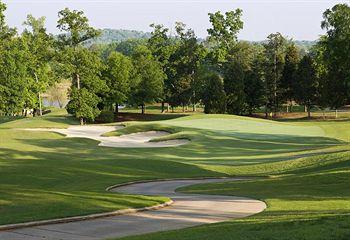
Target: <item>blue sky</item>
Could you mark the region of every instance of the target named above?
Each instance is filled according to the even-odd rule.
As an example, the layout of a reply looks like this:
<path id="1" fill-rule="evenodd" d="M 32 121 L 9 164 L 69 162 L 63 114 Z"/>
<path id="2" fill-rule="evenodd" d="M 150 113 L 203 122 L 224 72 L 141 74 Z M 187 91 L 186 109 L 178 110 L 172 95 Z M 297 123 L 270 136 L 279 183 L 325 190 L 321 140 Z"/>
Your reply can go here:
<path id="1" fill-rule="evenodd" d="M 101 28 L 131 29 L 149 31 L 149 23 L 161 23 L 169 27 L 173 27 L 175 21 L 182 21 L 195 30 L 196 34 L 201 37 L 207 36 L 206 30 L 210 25 L 208 19 L 208 12 L 214 12 L 219 10 L 223 12 L 239 8 L 243 10 L 244 29 L 240 33 L 239 38 L 247 40 L 264 40 L 269 33 L 278 31 L 290 37 L 300 40 L 315 40 L 323 32 L 320 26 L 323 11 L 338 3 L 350 1 L 318 0 L 218 0 L 143 0 L 23 0 L 3 0 L 8 6 L 8 10 L 6 13 L 7 21 L 10 26 L 14 26 L 21 30 L 23 21 L 25 20 L 27 14 L 30 13 L 37 17 L 42 16 L 46 16 L 47 20 L 47 27 L 50 32 L 57 33 L 55 28 L 57 19 L 57 12 L 65 7 L 76 9 L 83 10 L 89 18 L 91 23 L 94 27 Z"/>

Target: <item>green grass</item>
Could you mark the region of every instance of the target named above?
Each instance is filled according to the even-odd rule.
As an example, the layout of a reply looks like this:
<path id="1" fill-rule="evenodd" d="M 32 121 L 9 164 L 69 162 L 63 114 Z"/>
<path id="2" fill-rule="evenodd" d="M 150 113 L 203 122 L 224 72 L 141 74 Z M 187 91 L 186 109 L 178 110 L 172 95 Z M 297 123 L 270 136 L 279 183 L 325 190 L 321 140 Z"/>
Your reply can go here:
<path id="1" fill-rule="evenodd" d="M 150 130 L 163 130 L 172 133 L 168 138 L 191 138 L 189 143 L 179 147 L 148 149 L 99 148 L 96 141 L 84 139 L 65 138 L 59 134 L 47 132 L 30 132 L 19 129 L 25 127 L 66 127 L 77 122 L 62 111 L 55 112 L 39 118 L 18 119 L 0 124 L 0 224 L 13 223 L 116 210 L 131 207 L 147 206 L 168 200 L 163 197 L 132 196 L 106 192 L 105 188 L 111 185 L 137 180 L 163 178 L 242 175 L 271 176 L 272 178 L 241 183 L 220 184 L 194 187 L 188 190 L 216 194 L 222 194 L 248 196 L 266 200 L 269 205 L 267 211 L 251 218 L 185 230 L 146 236 L 145 239 L 216 239 L 230 239 L 230 236 L 240 236 L 236 239 L 273 239 L 278 236 L 273 229 L 287 231 L 291 221 L 298 221 L 289 231 L 299 239 L 313 229 L 326 229 L 332 232 L 333 224 L 327 228 L 328 223 L 335 222 L 334 228 L 342 228 L 336 234 L 350 233 L 341 224 L 348 224 L 348 219 L 342 213 L 348 213 L 348 171 L 348 121 L 322 122 L 280 122 L 225 115 L 205 115 L 199 114 L 166 120 L 143 123 L 134 122 L 128 123 L 126 128 L 107 135 L 117 135 Z M 251 237 L 257 232 L 262 233 L 255 238 Z"/>
<path id="2" fill-rule="evenodd" d="M 342 240 L 349 239 L 350 233 L 350 164 L 349 153 L 330 154 L 325 157 L 309 157 L 301 160 L 287 171 L 288 175 L 278 176 L 267 179 L 260 179 L 226 183 L 204 184 L 178 189 L 185 192 L 200 194 L 211 194 L 245 196 L 263 200 L 267 203 L 268 207 L 264 212 L 244 219 L 234 220 L 222 223 L 196 227 L 178 231 L 172 231 L 147 235 L 140 237 L 132 237 L 124 239 L 152 240 L 179 239 L 184 240 L 227 239 L 238 240 L 253 239 L 290 240 L 294 239 L 323 240 L 333 239 Z M 302 165 L 310 167 L 306 168 L 298 168 Z M 288 161 L 289 166 L 294 164 Z M 280 172 L 284 172 L 281 167 Z"/>

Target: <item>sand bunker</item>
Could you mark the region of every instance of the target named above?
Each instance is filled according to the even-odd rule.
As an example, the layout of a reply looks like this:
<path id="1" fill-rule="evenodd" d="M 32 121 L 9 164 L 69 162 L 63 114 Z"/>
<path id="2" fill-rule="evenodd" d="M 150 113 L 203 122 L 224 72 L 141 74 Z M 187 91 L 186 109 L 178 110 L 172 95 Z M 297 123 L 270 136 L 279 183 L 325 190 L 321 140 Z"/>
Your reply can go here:
<path id="1" fill-rule="evenodd" d="M 111 147 L 128 148 L 138 148 L 171 147 L 183 145 L 189 142 L 189 140 L 183 139 L 178 139 L 156 142 L 150 142 L 150 140 L 161 137 L 171 134 L 164 131 L 152 131 L 129 134 L 124 135 L 116 137 L 106 137 L 100 136 L 104 133 L 114 131 L 123 128 L 122 126 L 105 126 L 87 125 L 85 126 L 71 126 L 66 129 L 57 129 L 53 128 L 47 129 L 41 128 L 37 128 L 25 129 L 32 131 L 50 131 L 60 133 L 66 135 L 66 137 L 87 138 L 96 140 L 100 142 L 99 146 Z"/>

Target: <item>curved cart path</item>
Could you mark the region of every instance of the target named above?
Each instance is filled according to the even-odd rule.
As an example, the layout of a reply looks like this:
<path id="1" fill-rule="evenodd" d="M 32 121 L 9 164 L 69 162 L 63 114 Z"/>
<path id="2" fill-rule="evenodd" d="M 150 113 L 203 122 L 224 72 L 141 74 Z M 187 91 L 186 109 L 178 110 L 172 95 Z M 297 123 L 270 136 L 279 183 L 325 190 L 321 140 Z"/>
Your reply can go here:
<path id="1" fill-rule="evenodd" d="M 225 221 L 234 218 L 242 218 L 263 211 L 266 207 L 264 202 L 247 198 L 228 196 L 202 195 L 178 193 L 174 192 L 177 188 L 194 184 L 219 182 L 241 180 L 239 179 L 207 179 L 203 180 L 180 180 L 160 181 L 144 183 L 137 183 L 112 189 L 111 191 L 132 194 L 157 195 L 168 196 L 175 202 L 171 206 L 157 210 L 147 211 L 124 215 L 84 221 L 49 225 L 25 228 L 0 232 L 0 240 L 34 240 L 45 239 L 56 240 L 60 239 L 65 240 L 93 240 L 127 236 L 169 230 L 179 229 L 204 224 Z"/>

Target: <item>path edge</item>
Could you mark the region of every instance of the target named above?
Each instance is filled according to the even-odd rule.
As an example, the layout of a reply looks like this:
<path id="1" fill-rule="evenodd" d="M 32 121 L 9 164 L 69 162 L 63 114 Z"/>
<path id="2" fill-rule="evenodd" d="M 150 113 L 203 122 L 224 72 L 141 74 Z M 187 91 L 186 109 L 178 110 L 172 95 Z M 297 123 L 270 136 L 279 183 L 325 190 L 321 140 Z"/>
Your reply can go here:
<path id="1" fill-rule="evenodd" d="M 170 200 L 161 204 L 146 207 L 138 208 L 132 208 L 124 209 L 108 212 L 77 216 L 60 218 L 45 220 L 35 221 L 20 223 L 0 225 L 0 231 L 3 231 L 30 227 L 46 225 L 64 223 L 83 221 L 96 219 L 101 218 L 114 216 L 123 215 L 145 211 L 156 210 L 170 206 L 175 202 L 170 199 Z M 119 187 L 125 186 L 142 183 L 155 182 L 163 181 L 186 180 L 194 180 L 217 179 L 235 179 L 231 177 L 196 177 L 194 178 L 171 178 L 155 179 L 132 181 L 118 184 L 110 186 L 105 189 L 107 191 L 111 191 Z M 252 179 L 249 177 L 236 177 L 237 180 L 247 180 Z"/>

